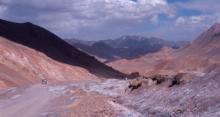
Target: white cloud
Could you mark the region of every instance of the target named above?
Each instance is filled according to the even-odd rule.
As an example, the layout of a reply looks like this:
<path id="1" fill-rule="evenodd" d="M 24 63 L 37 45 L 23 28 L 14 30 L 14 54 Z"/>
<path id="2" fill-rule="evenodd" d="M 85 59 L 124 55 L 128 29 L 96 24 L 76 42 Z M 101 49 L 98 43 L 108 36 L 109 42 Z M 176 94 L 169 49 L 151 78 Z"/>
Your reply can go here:
<path id="1" fill-rule="evenodd" d="M 195 36 L 199 31 L 207 29 L 211 25 L 216 22 L 220 21 L 220 14 L 218 13 L 220 9 L 219 4 L 219 0 L 195 0 L 188 2 L 182 2 L 168 3 L 167 0 L 0 0 L 0 17 L 5 19 L 14 21 L 19 22 L 29 21 L 47 28 L 48 29 L 63 37 L 76 37 L 89 39 L 93 38 L 94 39 L 98 38 L 101 39 L 109 38 L 119 36 L 125 34 L 136 34 L 137 31 L 139 34 L 144 33 L 151 34 L 155 34 L 149 36 L 161 36 L 161 38 L 176 39 L 186 38 Z M 196 14 L 191 16 L 189 16 L 182 14 L 178 14 L 178 10 L 182 9 L 193 10 L 197 10 L 202 11 L 200 15 Z M 163 19 L 161 18 L 161 14 L 167 16 Z"/>
<path id="2" fill-rule="evenodd" d="M 177 8 L 182 9 L 191 9 L 200 11 L 208 13 L 218 12 L 220 9 L 219 5 L 220 1 L 218 0 L 195 0 L 191 1 L 183 2 L 178 2 L 175 4 Z"/>
<path id="3" fill-rule="evenodd" d="M 159 18 L 158 15 L 155 15 L 149 20 L 153 23 L 158 23 L 159 22 Z"/>
<path id="4" fill-rule="evenodd" d="M 3 7 L 0 7 L 0 15 L 4 18 L 8 20 L 16 21 L 21 22 L 26 21 L 30 21 L 36 24 L 44 26 L 49 29 L 63 36 L 73 36 L 76 34 L 80 34 L 81 30 L 92 30 L 94 28 L 101 28 L 104 30 L 107 28 L 102 26 L 107 26 L 111 25 L 112 29 L 120 27 L 123 29 L 126 27 L 133 27 L 129 25 L 132 24 L 150 21 L 154 23 L 158 21 L 158 14 L 164 14 L 171 15 L 172 11 L 169 6 L 166 0 L 137 0 L 137 2 L 130 0 L 8 0 L 5 3 L 4 1 L 5 7 L 3 12 Z M 127 24 L 122 23 L 127 21 Z M 94 29 L 95 31 L 100 29 Z M 110 31 L 110 29 L 107 30 Z"/>
<path id="5" fill-rule="evenodd" d="M 178 26 L 182 24 L 185 24 L 186 21 L 185 18 L 181 17 L 178 17 L 176 20 L 175 25 Z"/>
<path id="6" fill-rule="evenodd" d="M 218 13 L 214 13 L 216 14 L 211 14 L 207 15 L 207 14 L 192 16 L 184 17 L 181 16 L 177 18 L 175 22 L 175 26 L 191 26 L 200 25 L 204 25 L 209 26 L 217 22 L 219 22 L 220 16 L 220 14 Z"/>
<path id="7" fill-rule="evenodd" d="M 209 16 L 203 15 L 198 15 L 200 16 L 195 16 L 183 17 L 181 16 L 177 18 L 175 24 L 176 26 L 185 25 L 193 25 L 201 23 L 201 22 L 207 20 L 205 19 L 209 18 Z"/>

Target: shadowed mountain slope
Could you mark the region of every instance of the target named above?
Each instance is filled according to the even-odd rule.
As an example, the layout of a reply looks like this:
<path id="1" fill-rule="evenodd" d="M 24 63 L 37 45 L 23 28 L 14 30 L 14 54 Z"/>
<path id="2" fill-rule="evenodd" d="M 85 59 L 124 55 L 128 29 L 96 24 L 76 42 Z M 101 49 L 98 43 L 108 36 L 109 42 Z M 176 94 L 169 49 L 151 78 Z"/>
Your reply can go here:
<path id="1" fill-rule="evenodd" d="M 30 23 L 17 23 L 9 22 L 4 20 L 0 20 L 0 36 L 7 38 L 7 39 L 23 45 L 32 48 L 45 54 L 51 58 L 60 62 L 76 66 L 78 66 L 82 67 L 86 69 L 90 72 L 99 76 L 106 77 L 120 77 L 125 75 L 103 64 L 98 61 L 93 57 L 86 54 L 80 51 L 74 47 L 70 45 L 61 39 L 57 36 L 43 28 Z"/>

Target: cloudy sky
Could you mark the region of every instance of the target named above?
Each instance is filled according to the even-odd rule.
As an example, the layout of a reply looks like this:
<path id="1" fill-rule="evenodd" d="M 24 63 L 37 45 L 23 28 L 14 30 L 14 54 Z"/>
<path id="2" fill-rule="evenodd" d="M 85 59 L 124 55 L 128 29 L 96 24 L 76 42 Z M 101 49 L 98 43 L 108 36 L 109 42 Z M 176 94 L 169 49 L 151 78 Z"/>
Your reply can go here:
<path id="1" fill-rule="evenodd" d="M 0 0 L 0 18 L 7 20 L 19 22 L 31 22 L 46 28 L 63 38 L 77 38 L 87 40 L 93 40 L 113 38 L 125 35 L 140 35 L 150 37 L 158 37 L 169 40 L 192 40 L 200 33 L 215 23 L 220 21 L 220 0 Z"/>

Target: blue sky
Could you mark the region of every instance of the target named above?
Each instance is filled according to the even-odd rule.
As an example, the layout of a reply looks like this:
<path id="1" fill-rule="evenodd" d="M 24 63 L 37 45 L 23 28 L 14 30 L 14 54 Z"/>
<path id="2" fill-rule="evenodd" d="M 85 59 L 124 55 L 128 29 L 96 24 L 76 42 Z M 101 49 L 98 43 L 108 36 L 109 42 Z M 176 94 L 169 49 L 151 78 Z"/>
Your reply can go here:
<path id="1" fill-rule="evenodd" d="M 44 27 L 63 38 L 76 38 L 86 40 L 96 40 L 114 38 L 124 35 L 140 35 L 148 37 L 157 37 L 169 40 L 191 40 L 197 37 L 200 33 L 208 28 L 215 23 L 220 21 L 220 10 L 219 6 L 220 2 L 219 0 L 0 0 L 0 18 L 7 20 L 18 22 L 30 22 Z"/>

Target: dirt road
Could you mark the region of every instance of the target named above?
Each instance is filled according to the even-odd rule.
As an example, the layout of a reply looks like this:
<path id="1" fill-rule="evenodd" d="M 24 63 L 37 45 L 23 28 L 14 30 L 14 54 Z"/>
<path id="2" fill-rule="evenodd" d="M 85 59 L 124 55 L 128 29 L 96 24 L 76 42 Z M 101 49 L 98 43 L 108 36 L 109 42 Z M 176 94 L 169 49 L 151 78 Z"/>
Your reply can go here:
<path id="1" fill-rule="evenodd" d="M 4 90 L 0 90 L 0 117 L 105 117 L 129 117 L 127 116 L 135 117 L 139 117 L 140 114 L 132 109 L 126 107 L 116 102 L 117 97 L 122 96 L 125 88 L 129 84 L 125 81 L 115 80 L 114 79 L 110 80 L 110 79 L 103 82 L 91 82 L 71 83 L 51 85 L 35 85 L 24 89 L 22 88 L 12 88 Z"/>
<path id="2" fill-rule="evenodd" d="M 48 91 L 47 87 L 40 85 L 35 85 L 25 90 L 22 94 L 18 94 L 12 97 L 11 97 L 10 101 L 6 101 L 0 105 L 0 111 L 1 117 L 17 117 L 15 116 L 24 117 L 37 117 L 41 116 L 41 113 L 46 112 L 44 111 L 48 109 L 48 105 L 50 105 L 52 99 L 54 99 L 55 95 Z"/>

